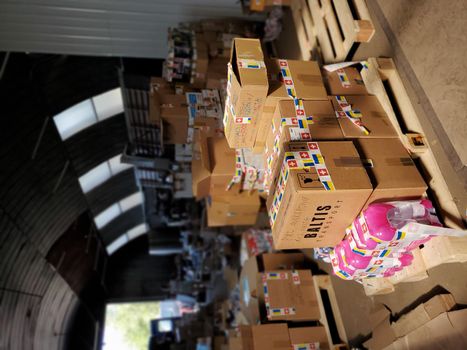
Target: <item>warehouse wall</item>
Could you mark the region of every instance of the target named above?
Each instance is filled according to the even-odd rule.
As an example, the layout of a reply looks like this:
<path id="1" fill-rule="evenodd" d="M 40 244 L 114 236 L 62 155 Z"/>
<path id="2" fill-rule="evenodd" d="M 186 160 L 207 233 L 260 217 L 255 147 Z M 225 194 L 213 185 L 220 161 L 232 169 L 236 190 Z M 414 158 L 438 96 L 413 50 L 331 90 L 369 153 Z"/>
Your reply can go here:
<path id="1" fill-rule="evenodd" d="M 0 286 L 0 349 L 14 350 L 43 349 L 93 349 L 98 322 L 102 319 L 106 296 L 103 275 L 108 257 L 100 234 L 95 230 L 92 220 L 94 212 L 117 200 L 135 188 L 134 173 L 126 171 L 93 190 L 89 199 L 84 195 L 78 182 L 79 175 L 122 151 L 126 138 L 123 114 L 113 117 L 82 131 L 63 143 L 51 117 L 83 100 L 118 86 L 117 68 L 119 60 L 108 58 L 81 57 L 17 53 L 11 55 L 0 80 L 0 94 L 2 105 L 2 126 L 0 130 Z M 132 217 L 125 217 L 126 221 L 142 220 L 140 210 Z M 130 278 L 121 283 L 132 283 Z M 73 346 L 66 345 L 69 341 Z"/>
<path id="2" fill-rule="evenodd" d="M 41 1 L 33 0 L 26 0 L 19 2 L 0 2 L 0 49 L 7 51 L 20 51 L 44 53 L 61 53 L 87 55 L 133 57 L 165 57 L 167 50 L 167 28 L 184 21 L 192 21 L 206 18 L 237 17 L 241 16 L 240 4 L 237 0 L 127 0 L 87 0 L 83 1 L 75 0 L 68 1 L 52 0 Z"/>

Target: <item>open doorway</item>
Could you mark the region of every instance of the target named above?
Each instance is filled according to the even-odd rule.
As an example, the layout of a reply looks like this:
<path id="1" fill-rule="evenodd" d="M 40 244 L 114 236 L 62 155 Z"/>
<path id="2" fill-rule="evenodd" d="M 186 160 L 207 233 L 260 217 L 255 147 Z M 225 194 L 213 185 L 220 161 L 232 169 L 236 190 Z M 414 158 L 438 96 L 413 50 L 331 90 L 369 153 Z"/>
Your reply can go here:
<path id="1" fill-rule="evenodd" d="M 158 319 L 161 317 L 161 302 L 134 302 L 130 303 L 107 303 L 106 312 L 103 350 L 147 350 L 151 332 L 151 320 Z"/>

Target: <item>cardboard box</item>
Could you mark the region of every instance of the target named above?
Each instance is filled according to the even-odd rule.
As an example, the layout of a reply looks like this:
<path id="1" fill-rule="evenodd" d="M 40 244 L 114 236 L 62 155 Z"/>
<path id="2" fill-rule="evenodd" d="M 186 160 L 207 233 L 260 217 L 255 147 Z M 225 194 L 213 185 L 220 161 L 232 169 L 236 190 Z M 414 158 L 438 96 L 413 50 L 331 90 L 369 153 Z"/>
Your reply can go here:
<path id="1" fill-rule="evenodd" d="M 331 95 L 342 95 L 346 96 L 353 95 L 369 95 L 359 71 L 356 67 L 352 66 L 330 72 L 324 69 L 323 69 L 322 73 L 324 82 L 328 92 Z"/>
<path id="2" fill-rule="evenodd" d="M 227 65 L 229 61 L 229 58 L 218 57 L 210 60 L 208 68 L 207 77 L 206 87 L 209 89 L 215 89 L 220 90 L 221 95 L 223 95 L 223 91 L 227 89 Z"/>
<path id="3" fill-rule="evenodd" d="M 251 194 L 246 192 L 238 193 L 233 193 L 229 191 L 224 194 L 212 195 L 207 199 L 206 208 L 207 206 L 207 219 L 208 227 L 213 227 L 237 225 L 254 225 L 257 219 L 257 215 L 260 207 L 260 200 L 258 194 Z"/>
<path id="4" fill-rule="evenodd" d="M 404 343 L 407 345 L 406 349 L 467 349 L 467 309 L 454 311 L 441 314 L 421 327 L 418 328 L 404 337 Z"/>
<path id="5" fill-rule="evenodd" d="M 213 340 L 213 350 L 221 350 L 225 349 L 226 341 L 226 337 L 224 336 L 215 336 Z"/>
<path id="6" fill-rule="evenodd" d="M 212 195 L 222 195 L 226 193 L 229 184 L 235 174 L 235 150 L 230 148 L 225 138 L 208 138 L 208 146 L 210 154 L 212 171 L 211 173 L 210 188 L 209 193 Z M 239 186 L 235 186 L 227 192 L 237 192 L 238 192 Z"/>
<path id="7" fill-rule="evenodd" d="M 253 348 L 255 350 L 290 350 L 290 340 L 287 325 L 288 324 L 282 323 L 278 324 L 255 325 L 250 328 L 252 328 Z"/>
<path id="8" fill-rule="evenodd" d="M 229 337 L 228 345 L 228 349 L 231 350 L 243 350 L 242 343 L 242 338 L 240 337 Z"/>
<path id="9" fill-rule="evenodd" d="M 421 304 L 391 325 L 396 337 L 402 337 L 406 335 L 443 313 L 451 310 L 456 304 L 455 300 L 451 294 L 441 294 L 432 298 L 427 302 Z"/>
<path id="10" fill-rule="evenodd" d="M 290 141 L 294 141 L 306 138 L 314 140 L 343 140 L 344 138 L 341 129 L 337 120 L 330 100 L 320 101 L 312 101 L 304 100 L 303 105 L 306 113 L 313 117 L 312 122 L 308 123 L 304 128 L 298 128 L 298 125 L 282 125 L 283 118 L 295 118 L 296 116 L 293 101 L 285 100 L 277 103 L 276 109 L 272 121 L 271 126 L 267 127 L 267 137 L 266 146 L 264 151 L 266 160 L 265 167 L 269 170 L 265 173 L 267 177 L 265 190 L 269 193 L 269 189 L 274 188 L 277 182 L 280 169 L 280 161 L 283 157 L 283 144 Z"/>
<path id="11" fill-rule="evenodd" d="M 263 272 L 277 270 L 290 270 L 304 267 L 304 255 L 300 253 L 294 253 L 290 254 L 282 253 L 268 253 L 253 257 L 252 257 L 245 262 L 241 272 L 239 281 L 240 295 L 240 308 L 250 324 L 255 324 L 259 322 L 260 318 L 258 298 L 258 288 L 257 279 L 258 273 Z"/>
<path id="12" fill-rule="evenodd" d="M 327 100 L 327 94 L 317 62 L 312 61 L 283 60 L 266 60 L 269 80 L 269 88 L 268 93 L 260 120 L 257 137 L 255 143 L 255 150 L 260 153 L 265 145 L 271 122 L 273 116 L 278 102 L 284 100 L 292 100 L 292 98 L 287 92 L 283 77 L 281 71 L 281 62 L 286 61 L 288 66 L 289 77 L 293 82 L 293 86 L 296 98 L 307 100 Z M 294 115 L 295 117 L 295 110 L 293 110 Z"/>
<path id="13" fill-rule="evenodd" d="M 150 82 L 150 91 L 151 93 L 155 91 L 156 91 L 160 94 L 172 94 L 175 92 L 173 86 L 163 78 L 161 77 L 151 77 Z"/>
<path id="14" fill-rule="evenodd" d="M 372 192 L 372 185 L 355 148 L 351 142 L 342 141 L 338 142 L 322 142 L 290 142 L 284 145 L 285 155 L 283 160 L 284 168 L 290 170 L 282 172 L 278 184 L 274 190 L 274 195 L 268 198 L 268 212 L 272 229 L 275 249 L 298 249 L 334 246 L 342 240 L 346 229 L 360 211 Z M 293 168 L 301 162 L 308 162 L 311 158 L 316 164 L 303 168 Z"/>
<path id="15" fill-rule="evenodd" d="M 195 131 L 194 135 L 193 154 L 191 166 L 192 172 L 192 192 L 196 199 L 199 200 L 209 195 L 211 170 L 211 163 L 209 153 L 207 137 L 202 131 Z"/>
<path id="16" fill-rule="evenodd" d="M 195 41 L 193 57 L 191 84 L 196 88 L 204 88 L 205 86 L 207 75 L 209 59 L 208 49 L 208 45 L 204 38 L 202 34 L 196 33 L 195 37 Z"/>
<path id="17" fill-rule="evenodd" d="M 257 284 L 264 288 L 257 288 L 259 301 L 261 308 L 261 314 L 264 310 L 265 316 L 270 321 L 311 321 L 320 319 L 320 312 L 314 287 L 313 280 L 310 270 L 276 270 L 278 271 L 265 272 L 258 275 Z"/>
<path id="18" fill-rule="evenodd" d="M 293 346 L 296 346 L 306 344 L 310 344 L 309 349 L 329 350 L 329 344 L 326 333 L 325 327 L 319 326 L 314 327 L 307 327 L 289 328 L 289 336 L 293 349 L 297 348 Z M 311 347 L 312 343 L 315 347 Z"/>
<path id="19" fill-rule="evenodd" d="M 185 95 L 167 94 L 159 94 L 160 108 L 160 113 L 163 124 L 163 132 L 164 142 L 167 144 L 183 144 L 187 143 L 188 129 L 188 110 Z"/>
<path id="20" fill-rule="evenodd" d="M 268 91 L 268 82 L 266 69 L 260 41 L 257 39 L 244 39 L 236 38 L 233 42 L 228 79 L 230 80 L 228 86 L 228 97 L 226 103 L 224 122 L 226 137 L 231 148 L 250 148 L 254 146 L 256 135 L 258 130 L 259 120 Z"/>
<path id="21" fill-rule="evenodd" d="M 242 350 L 254 350 L 253 338 L 252 331 L 252 327 L 250 326 L 240 326 L 240 334 L 242 345 Z"/>
<path id="22" fill-rule="evenodd" d="M 396 200 L 401 200 L 414 199 L 422 197 L 426 190 L 427 186 L 405 148 L 398 139 L 358 139 L 355 144 L 371 179 L 374 189 L 367 202 L 367 205 L 373 202 L 384 202 Z"/>
<path id="23" fill-rule="evenodd" d="M 361 118 L 359 119 L 365 128 L 370 132 L 367 136 L 360 128 L 353 124 L 349 118 L 345 116 L 337 117 L 345 138 L 353 139 L 362 138 L 397 138 L 398 136 L 387 115 L 383 108 L 379 102 L 377 97 L 373 96 L 343 96 L 354 111 L 359 110 L 361 113 Z M 342 113 L 342 109 L 334 97 L 332 101 L 337 114 Z"/>

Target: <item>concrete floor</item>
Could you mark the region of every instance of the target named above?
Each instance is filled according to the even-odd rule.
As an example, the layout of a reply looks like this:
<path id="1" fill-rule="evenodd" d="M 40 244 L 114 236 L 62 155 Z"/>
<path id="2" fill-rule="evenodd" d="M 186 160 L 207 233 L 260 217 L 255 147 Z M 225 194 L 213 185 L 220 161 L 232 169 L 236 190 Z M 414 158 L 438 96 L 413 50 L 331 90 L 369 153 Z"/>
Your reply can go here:
<path id="1" fill-rule="evenodd" d="M 408 88 L 418 113 L 430 124 L 439 143 L 438 154 L 446 161 L 446 174 L 460 201 L 460 206 L 465 214 L 467 171 L 467 110 L 465 106 L 467 99 L 467 39 L 465 33 L 467 29 L 467 2 L 463 0 L 366 0 L 377 30 L 376 43 L 361 47 L 360 53 L 367 56 L 386 56 L 393 57 L 401 75 Z M 348 337 L 356 343 L 371 332 L 368 315 L 377 303 L 382 303 L 389 307 L 394 314 L 405 312 L 443 290 L 451 292 L 458 304 L 467 304 L 467 263 L 454 263 L 439 266 L 430 270 L 428 278 L 418 282 L 399 283 L 394 293 L 368 298 L 359 284 L 333 277 L 333 281 Z M 328 264 L 320 264 L 321 269 L 331 272 Z"/>

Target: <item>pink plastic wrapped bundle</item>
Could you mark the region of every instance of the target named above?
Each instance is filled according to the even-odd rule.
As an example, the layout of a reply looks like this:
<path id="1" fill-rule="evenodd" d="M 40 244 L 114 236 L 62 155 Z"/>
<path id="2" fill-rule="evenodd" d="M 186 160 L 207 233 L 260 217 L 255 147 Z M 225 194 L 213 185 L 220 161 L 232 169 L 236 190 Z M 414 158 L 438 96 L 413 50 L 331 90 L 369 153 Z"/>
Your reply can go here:
<path id="1" fill-rule="evenodd" d="M 352 238 L 350 242 L 353 250 L 360 255 L 374 255 L 379 253 L 384 255 L 393 252 L 409 251 L 424 243 L 430 239 L 430 235 L 421 235 L 400 230 L 409 223 L 414 222 L 426 225 L 437 226 L 441 226 L 438 219 L 435 214 L 432 204 L 429 200 L 423 199 L 422 200 L 412 201 L 381 203 L 376 203 L 372 204 L 355 219 L 351 227 Z"/>
<path id="2" fill-rule="evenodd" d="M 387 277 L 392 276 L 395 272 L 400 271 L 403 267 L 411 264 L 413 257 L 411 253 L 396 253 L 383 257 L 363 256 L 353 252 L 349 244 L 348 240 L 345 239 L 330 253 L 331 263 L 335 274 L 341 278 L 346 279 L 360 279 L 366 277 Z"/>

